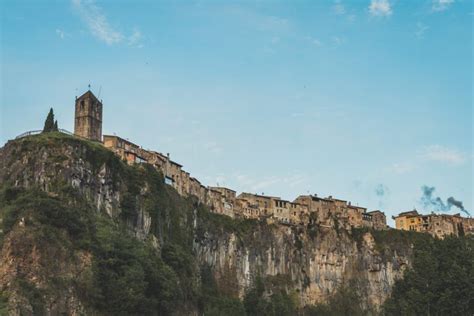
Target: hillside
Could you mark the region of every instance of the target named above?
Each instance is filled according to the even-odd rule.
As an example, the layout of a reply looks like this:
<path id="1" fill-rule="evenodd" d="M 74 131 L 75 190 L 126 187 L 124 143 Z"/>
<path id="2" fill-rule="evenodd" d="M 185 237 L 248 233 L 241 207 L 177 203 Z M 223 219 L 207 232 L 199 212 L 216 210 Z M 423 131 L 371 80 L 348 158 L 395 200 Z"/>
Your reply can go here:
<path id="1" fill-rule="evenodd" d="M 246 314 L 293 315 L 296 311 L 310 313 L 310 306 L 330 302 L 339 296 L 356 295 L 359 304 L 350 303 L 359 310 L 377 311 L 389 295 L 394 284 L 412 264 L 414 242 L 432 240 L 428 235 L 397 231 L 346 230 L 336 227 L 270 225 L 263 222 L 234 219 L 211 213 L 194 198 L 184 199 L 164 183 L 162 175 L 149 165 L 129 166 L 100 145 L 58 133 L 48 133 L 9 142 L 0 151 L 0 216 L 1 220 L 0 311 L 7 311 L 11 314 L 90 314 L 105 315 L 128 314 L 191 315 L 241 315 Z"/>

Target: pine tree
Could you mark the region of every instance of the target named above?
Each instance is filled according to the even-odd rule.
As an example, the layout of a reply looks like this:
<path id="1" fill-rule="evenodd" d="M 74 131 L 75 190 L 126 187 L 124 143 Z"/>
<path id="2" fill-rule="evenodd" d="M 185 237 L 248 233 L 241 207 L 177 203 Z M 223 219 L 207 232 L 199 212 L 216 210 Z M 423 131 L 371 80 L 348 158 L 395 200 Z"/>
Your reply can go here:
<path id="1" fill-rule="evenodd" d="M 54 124 L 55 126 L 54 119 L 54 113 L 52 108 L 51 108 L 47 117 L 45 121 L 43 132 L 43 133 L 47 132 L 51 132 L 54 131 Z"/>
<path id="2" fill-rule="evenodd" d="M 58 132 L 59 131 L 58 126 L 58 121 L 56 120 L 54 124 L 54 128 L 53 131 Z"/>

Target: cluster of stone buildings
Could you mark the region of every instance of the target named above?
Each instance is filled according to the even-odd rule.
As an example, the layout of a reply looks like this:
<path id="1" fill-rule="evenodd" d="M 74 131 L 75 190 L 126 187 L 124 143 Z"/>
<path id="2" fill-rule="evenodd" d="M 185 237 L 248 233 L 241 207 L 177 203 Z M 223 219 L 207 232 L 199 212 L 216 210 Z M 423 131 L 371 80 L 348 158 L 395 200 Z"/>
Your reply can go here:
<path id="1" fill-rule="evenodd" d="M 102 140 L 102 102 L 97 99 L 90 90 L 76 99 L 75 124 L 75 134 L 81 137 L 100 142 L 107 148 L 114 152 L 129 164 L 144 163 L 151 164 L 163 174 L 165 183 L 173 187 L 183 197 L 195 196 L 199 202 L 208 206 L 213 212 L 233 217 L 253 219 L 263 219 L 268 221 L 291 225 L 300 225 L 315 224 L 325 227 L 343 227 L 348 229 L 352 227 L 368 227 L 376 229 L 387 229 L 385 213 L 377 210 L 368 213 L 366 208 L 353 205 L 348 201 L 336 199 L 331 196 L 324 198 L 313 195 L 301 195 L 291 202 L 278 197 L 246 193 L 236 194 L 236 191 L 223 187 L 209 187 L 205 186 L 183 169 L 182 165 L 171 160 L 169 155 L 145 149 L 123 138 L 113 135 L 104 135 Z M 461 229 L 466 233 L 473 232 L 473 220 L 463 218 L 458 215 L 420 215 L 415 212 L 402 213 L 395 218 L 397 229 L 403 229 L 430 232 L 434 235 L 441 237 L 450 234 L 458 235 Z"/>
<path id="2" fill-rule="evenodd" d="M 161 171 L 164 176 L 165 182 L 174 188 L 182 197 L 195 196 L 199 202 L 207 205 L 213 212 L 233 217 L 238 217 L 252 219 L 263 219 L 288 224 L 307 224 L 311 222 L 322 225 L 333 226 L 336 220 L 342 225 L 349 227 L 371 227 L 382 229 L 386 227 L 386 221 L 384 213 L 379 211 L 368 212 L 365 208 L 352 205 L 348 202 L 330 197 L 322 198 L 315 196 L 300 196 L 292 202 L 284 200 L 279 197 L 247 193 L 236 194 L 236 191 L 223 187 L 206 187 L 184 170 L 181 165 L 171 160 L 169 156 L 155 151 L 146 150 L 135 144 L 118 136 L 104 135 L 103 140 L 104 146 L 113 151 L 120 157 L 130 164 L 146 162 Z"/>
<path id="3" fill-rule="evenodd" d="M 460 214 L 451 215 L 445 214 L 437 214 L 433 213 L 425 215 L 419 214 L 417 210 L 410 211 L 401 213 L 397 216 L 393 217 L 397 229 L 429 233 L 435 237 L 442 238 L 451 235 L 459 236 L 460 235 L 474 234 L 474 218 L 469 218 L 461 217 Z"/>

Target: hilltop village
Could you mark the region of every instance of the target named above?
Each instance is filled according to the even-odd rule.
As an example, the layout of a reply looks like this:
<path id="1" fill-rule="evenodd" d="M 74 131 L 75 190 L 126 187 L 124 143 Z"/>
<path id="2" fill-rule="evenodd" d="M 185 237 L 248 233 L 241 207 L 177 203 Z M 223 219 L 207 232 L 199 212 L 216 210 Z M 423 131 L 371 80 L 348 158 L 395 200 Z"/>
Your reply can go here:
<path id="1" fill-rule="evenodd" d="M 251 193 L 241 193 L 237 195 L 236 191 L 223 187 L 206 187 L 197 179 L 184 170 L 182 165 L 171 160 L 169 154 L 165 155 L 156 151 L 148 150 L 121 137 L 113 135 L 102 135 L 102 102 L 89 90 L 80 97 L 76 97 L 75 108 L 75 122 L 74 135 L 101 143 L 129 164 L 146 163 L 151 164 L 163 174 L 166 184 L 170 185 L 183 197 L 195 196 L 199 202 L 208 206 L 212 212 L 234 217 L 265 220 L 269 222 L 276 222 L 287 225 L 300 225 L 315 224 L 325 227 L 343 227 L 347 229 L 366 227 L 380 230 L 388 228 L 385 215 L 381 210 L 368 211 L 363 207 L 353 205 L 347 201 L 334 198 L 330 196 L 325 198 L 314 195 L 300 195 L 293 201 L 288 201 L 275 196 L 260 195 Z M 414 211 L 400 214 L 395 220 L 397 229 L 424 231 L 441 238 L 447 235 L 465 233 L 474 233 L 474 218 L 464 218 L 458 215 L 420 215 Z"/>

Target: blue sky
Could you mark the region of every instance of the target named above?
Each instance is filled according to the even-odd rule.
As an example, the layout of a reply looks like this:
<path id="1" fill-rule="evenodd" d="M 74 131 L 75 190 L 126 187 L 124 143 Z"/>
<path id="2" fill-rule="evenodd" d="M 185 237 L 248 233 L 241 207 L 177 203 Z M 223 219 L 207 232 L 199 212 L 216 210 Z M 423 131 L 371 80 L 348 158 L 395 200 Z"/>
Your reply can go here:
<path id="1" fill-rule="evenodd" d="M 74 97 L 83 93 L 88 85 L 104 102 L 104 133 L 115 133 L 145 147 L 167 153 L 206 185 L 220 184 L 242 191 L 270 194 L 292 199 L 299 194 L 316 193 L 323 196 L 332 195 L 372 209 L 383 209 L 389 216 L 416 207 L 422 210 L 421 186 L 436 186 L 435 194 L 445 199 L 451 196 L 463 201 L 468 210 L 473 210 L 473 84 L 472 77 L 473 5 L 469 0 L 260 1 L 109 1 L 76 0 L 72 1 L 1 1 L 1 117 L 0 144 L 25 131 L 41 128 L 49 107 L 54 107 L 61 128 L 73 131 Z"/>

